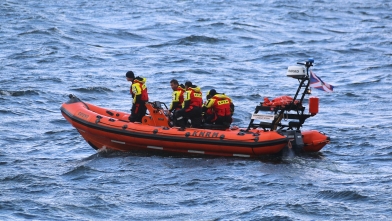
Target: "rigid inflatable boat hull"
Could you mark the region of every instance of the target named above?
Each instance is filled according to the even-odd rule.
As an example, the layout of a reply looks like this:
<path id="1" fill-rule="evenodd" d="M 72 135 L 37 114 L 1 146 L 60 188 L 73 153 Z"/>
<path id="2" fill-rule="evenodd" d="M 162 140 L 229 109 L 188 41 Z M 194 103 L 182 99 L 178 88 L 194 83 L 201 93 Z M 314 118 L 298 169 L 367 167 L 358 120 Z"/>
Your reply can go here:
<path id="1" fill-rule="evenodd" d="M 160 110 L 150 109 L 151 116 L 156 115 L 154 119 L 147 115 L 141 123 L 132 123 L 128 121 L 129 114 L 113 110 L 109 110 L 101 107 L 86 103 L 75 97 L 61 106 L 62 115 L 74 126 L 86 141 L 95 149 L 110 149 L 122 151 L 145 151 L 150 150 L 161 151 L 184 154 L 197 154 L 219 156 L 254 157 L 279 153 L 282 149 L 288 145 L 290 140 L 283 134 L 278 131 L 266 131 L 262 129 L 238 129 L 216 130 L 208 129 L 188 128 L 184 131 L 179 131 L 177 127 L 161 126 L 154 126 L 150 125 L 165 125 L 164 121 L 160 122 L 159 119 L 167 120 Z M 329 142 L 329 138 L 323 134 L 316 131 L 306 131 L 301 132 L 304 144 L 303 151 L 308 152 L 317 152 Z"/>
<path id="2" fill-rule="evenodd" d="M 180 153 L 191 153 L 221 156 L 237 156 L 252 157 L 269 154 L 275 154 L 282 150 L 288 143 L 288 139 L 276 132 L 272 131 L 265 132 L 261 130 L 254 130 L 244 133 L 238 129 L 234 130 L 215 130 L 188 128 L 184 131 L 178 131 L 178 128 L 174 128 L 159 126 L 151 126 L 138 123 L 131 123 L 123 119 L 129 115 L 128 114 L 111 110 L 101 109 L 96 106 L 82 102 L 73 102 L 63 104 L 61 108 L 62 113 L 66 120 L 70 122 L 90 145 L 97 149 L 105 148 L 124 151 L 141 150 L 146 150 L 150 149 L 157 150 Z M 117 117 L 110 116 L 105 116 L 106 112 L 110 112 Z"/>

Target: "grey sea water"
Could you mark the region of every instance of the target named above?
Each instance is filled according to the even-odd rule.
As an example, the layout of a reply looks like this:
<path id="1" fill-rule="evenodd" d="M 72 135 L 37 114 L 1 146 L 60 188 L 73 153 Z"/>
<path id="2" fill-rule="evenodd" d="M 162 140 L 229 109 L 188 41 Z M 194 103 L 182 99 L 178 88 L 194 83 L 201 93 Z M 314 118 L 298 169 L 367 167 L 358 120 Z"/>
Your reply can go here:
<path id="1" fill-rule="evenodd" d="M 58 1 L 28 1 L 2 0 L 0 7 L 0 220 L 297 220 L 389 220 L 392 215 L 392 155 L 391 134 L 392 5 L 391 1 L 345 1 L 263 0 L 259 1 L 239 0 L 86 1 L 82 0 Z M 241 126 L 247 125 L 254 108 L 263 98 L 294 94 L 298 83 L 285 75 L 287 67 L 310 58 L 315 58 L 314 72 L 326 82 L 335 86 L 333 94 L 314 90 L 312 95 L 320 98 L 320 112 L 316 117 L 309 119 L 304 129 L 316 129 L 329 135 L 332 141 L 319 153 L 308 156 L 287 155 L 280 159 L 250 160 L 235 158 L 193 158 L 149 155 L 116 152 L 98 153 L 90 147 L 70 124 L 62 117 L 59 108 L 71 93 L 90 103 L 122 111 L 130 111 L 129 85 L 124 76 L 128 69 L 147 78 L 150 98 L 168 103 L 171 97 L 170 80 L 175 78 L 182 82 L 190 80 L 204 91 L 214 88 L 231 96 L 236 104 L 234 123 Z"/>

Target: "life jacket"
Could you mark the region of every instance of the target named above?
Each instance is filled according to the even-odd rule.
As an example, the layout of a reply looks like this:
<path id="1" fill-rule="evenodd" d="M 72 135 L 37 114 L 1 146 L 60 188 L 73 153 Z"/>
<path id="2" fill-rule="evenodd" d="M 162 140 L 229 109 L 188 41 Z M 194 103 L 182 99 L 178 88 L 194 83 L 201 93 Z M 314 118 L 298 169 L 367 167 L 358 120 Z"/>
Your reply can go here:
<path id="1" fill-rule="evenodd" d="M 136 77 L 133 82 L 131 89 L 131 93 L 133 97 L 133 103 L 143 103 L 148 101 L 148 93 L 146 84 L 146 78 Z"/>
<path id="2" fill-rule="evenodd" d="M 216 113 L 215 113 L 213 108 L 207 108 L 206 106 L 210 100 L 209 98 L 203 105 L 202 110 L 203 117 L 206 123 L 211 123 L 217 120 L 217 116 Z"/>
<path id="3" fill-rule="evenodd" d="M 178 86 L 177 90 L 173 91 L 172 96 L 172 102 L 170 107 L 169 110 L 178 110 L 182 108 L 184 100 L 184 96 L 185 88 Z"/>
<path id="4" fill-rule="evenodd" d="M 194 85 L 190 87 L 188 87 L 188 88 L 184 94 L 184 100 L 183 107 L 187 112 L 191 110 L 195 107 L 199 107 L 201 108 L 203 104 L 202 95 L 200 88 Z"/>
<path id="5" fill-rule="evenodd" d="M 218 117 L 219 116 L 223 117 L 228 116 L 232 116 L 232 112 L 231 108 L 232 100 L 227 96 L 223 94 L 217 94 L 213 96 L 207 104 L 206 107 L 208 108 L 212 108 Z"/>

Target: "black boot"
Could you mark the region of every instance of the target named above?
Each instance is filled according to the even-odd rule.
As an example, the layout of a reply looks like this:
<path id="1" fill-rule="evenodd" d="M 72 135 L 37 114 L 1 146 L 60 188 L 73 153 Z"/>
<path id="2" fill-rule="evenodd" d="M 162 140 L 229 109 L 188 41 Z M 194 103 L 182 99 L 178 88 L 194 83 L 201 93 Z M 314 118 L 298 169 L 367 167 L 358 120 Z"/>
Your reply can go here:
<path id="1" fill-rule="evenodd" d="M 175 116 L 175 120 L 176 126 L 180 126 L 179 131 L 184 131 L 185 129 L 185 120 L 186 118 L 184 116 L 185 111 L 182 109 L 178 111 L 176 111 Z"/>

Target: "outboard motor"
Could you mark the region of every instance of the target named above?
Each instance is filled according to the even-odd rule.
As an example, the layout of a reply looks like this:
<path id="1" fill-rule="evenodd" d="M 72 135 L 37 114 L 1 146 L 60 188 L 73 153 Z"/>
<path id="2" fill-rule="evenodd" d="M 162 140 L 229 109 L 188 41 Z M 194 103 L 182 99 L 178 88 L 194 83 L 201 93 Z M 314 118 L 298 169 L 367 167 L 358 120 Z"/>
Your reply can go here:
<path id="1" fill-rule="evenodd" d="M 280 133 L 288 138 L 292 149 L 296 152 L 301 152 L 304 146 L 304 144 L 301 132 L 300 130 L 281 130 Z"/>
<path id="2" fill-rule="evenodd" d="M 291 77 L 297 79 L 302 79 L 307 77 L 307 75 L 306 70 L 304 66 L 289 66 L 287 72 L 287 77 Z"/>

